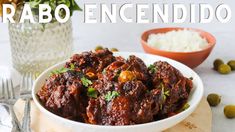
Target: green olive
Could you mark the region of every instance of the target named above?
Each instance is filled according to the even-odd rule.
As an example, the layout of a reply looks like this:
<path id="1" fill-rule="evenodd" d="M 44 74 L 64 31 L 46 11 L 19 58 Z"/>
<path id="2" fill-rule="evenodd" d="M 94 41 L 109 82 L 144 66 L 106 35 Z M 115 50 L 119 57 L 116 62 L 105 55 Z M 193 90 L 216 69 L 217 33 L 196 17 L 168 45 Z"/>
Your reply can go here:
<path id="1" fill-rule="evenodd" d="M 228 65 L 232 68 L 230 69 L 235 70 L 235 60 L 230 60 L 228 63 Z"/>
<path id="2" fill-rule="evenodd" d="M 218 67 L 222 64 L 224 64 L 223 60 L 219 59 L 216 59 L 213 64 L 214 65 L 214 69 L 217 70 L 218 70 Z"/>
<path id="3" fill-rule="evenodd" d="M 228 118 L 235 118 L 235 105 L 228 105 L 224 107 L 224 115 Z"/>
<path id="4" fill-rule="evenodd" d="M 97 47 L 96 45 L 95 51 L 96 51 L 104 49 L 102 46 L 98 45 Z"/>
<path id="5" fill-rule="evenodd" d="M 218 94 L 213 93 L 211 94 L 210 94 L 207 96 L 207 100 L 210 106 L 216 106 L 220 103 L 221 99 L 221 98 Z"/>
<path id="6" fill-rule="evenodd" d="M 111 48 L 111 51 L 113 52 L 117 52 L 120 51 L 116 48 Z"/>
<path id="7" fill-rule="evenodd" d="M 231 67 L 229 65 L 225 64 L 221 64 L 218 68 L 218 72 L 221 74 L 229 74 L 231 71 Z"/>

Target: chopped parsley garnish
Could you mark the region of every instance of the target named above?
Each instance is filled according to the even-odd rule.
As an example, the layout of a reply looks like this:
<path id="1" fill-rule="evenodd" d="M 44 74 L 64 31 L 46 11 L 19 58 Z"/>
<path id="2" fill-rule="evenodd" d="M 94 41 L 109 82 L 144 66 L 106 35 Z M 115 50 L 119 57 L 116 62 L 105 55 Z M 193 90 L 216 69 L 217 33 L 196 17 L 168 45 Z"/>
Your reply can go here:
<path id="1" fill-rule="evenodd" d="M 109 91 L 105 96 L 105 100 L 108 101 L 113 100 L 111 99 L 115 98 L 119 96 L 119 93 L 116 91 L 111 91 L 113 92 Z"/>
<path id="2" fill-rule="evenodd" d="M 64 73 L 70 70 L 74 70 L 75 68 L 75 66 L 72 62 L 70 65 L 70 68 L 67 68 L 63 67 L 59 69 L 53 70 L 51 73 L 51 75 L 55 75 Z"/>
<path id="3" fill-rule="evenodd" d="M 157 69 L 154 65 L 153 65 L 152 64 L 147 68 L 151 71 L 149 72 L 153 74 L 156 73 Z"/>
<path id="4" fill-rule="evenodd" d="M 191 80 L 193 80 L 193 77 L 188 78 Z"/>
<path id="5" fill-rule="evenodd" d="M 169 90 L 165 91 L 165 88 L 163 84 L 162 83 L 160 84 L 162 89 L 161 94 L 163 98 L 164 103 L 169 95 L 170 97 L 170 91 Z"/>
<path id="6" fill-rule="evenodd" d="M 164 103 L 166 101 L 167 97 L 171 96 L 170 95 L 170 91 L 169 90 L 165 91 L 165 88 L 163 84 L 161 82 L 160 86 L 162 90 L 161 91 L 161 96 L 163 100 L 163 102 L 161 103 Z M 163 108 L 163 104 L 161 104 L 160 105 L 160 110 L 164 109 Z"/>
<path id="7" fill-rule="evenodd" d="M 189 108 L 191 106 L 187 103 L 182 107 L 183 109 L 184 110 L 185 110 Z"/>
<path id="8" fill-rule="evenodd" d="M 146 93 L 150 93 L 150 89 L 149 91 L 147 88 Z"/>
<path id="9" fill-rule="evenodd" d="M 69 70 L 71 69 L 62 67 L 61 69 L 57 69 L 52 71 L 51 74 L 52 75 L 64 73 L 68 71 Z"/>
<path id="10" fill-rule="evenodd" d="M 168 91 L 166 91 L 165 90 L 164 95 L 169 96 L 170 95 L 169 91 L 170 93 L 169 89 Z"/>
<path id="11" fill-rule="evenodd" d="M 92 84 L 91 80 L 90 80 L 83 76 L 81 79 L 82 84 L 86 87 L 87 87 Z"/>
<path id="12" fill-rule="evenodd" d="M 160 110 L 162 110 L 163 106 L 163 104 L 160 104 Z"/>
<path id="13" fill-rule="evenodd" d="M 103 75 L 105 75 L 107 71 L 106 70 L 105 68 L 102 72 Z"/>
<path id="14" fill-rule="evenodd" d="M 180 112 L 184 111 L 190 107 L 191 106 L 187 103 L 185 104 L 184 105 L 180 110 L 179 108 L 178 112 Z"/>
<path id="15" fill-rule="evenodd" d="M 166 99 L 169 95 L 169 91 L 165 91 L 163 95 L 163 99 L 166 100 Z"/>
<path id="16" fill-rule="evenodd" d="M 87 93 L 88 96 L 92 98 L 97 98 L 98 94 L 98 92 L 94 89 L 96 88 L 89 87 Z"/>
<path id="17" fill-rule="evenodd" d="M 73 71 L 75 69 L 75 65 L 72 63 L 70 63 L 70 67 Z"/>

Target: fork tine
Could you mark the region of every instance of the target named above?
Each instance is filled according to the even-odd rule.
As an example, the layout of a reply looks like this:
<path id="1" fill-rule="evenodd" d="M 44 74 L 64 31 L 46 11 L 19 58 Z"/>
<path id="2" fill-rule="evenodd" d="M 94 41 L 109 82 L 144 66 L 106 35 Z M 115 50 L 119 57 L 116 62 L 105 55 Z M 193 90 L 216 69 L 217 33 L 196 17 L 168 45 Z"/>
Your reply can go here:
<path id="1" fill-rule="evenodd" d="M 34 76 L 31 72 L 30 75 L 30 88 L 29 86 L 28 90 L 31 90 L 33 85 L 34 80 Z"/>
<path id="2" fill-rule="evenodd" d="M 10 79 L 10 88 L 12 92 L 11 93 L 11 97 L 12 99 L 16 99 L 15 92 L 12 79 Z"/>
<path id="3" fill-rule="evenodd" d="M 4 99 L 8 99 L 6 93 L 6 86 L 5 79 L 3 79 L 3 97 Z"/>
<path id="4" fill-rule="evenodd" d="M 30 74 L 28 72 L 25 79 L 26 85 L 25 90 L 27 90 L 29 86 L 29 78 Z"/>
<path id="5" fill-rule="evenodd" d="M 2 79 L 2 98 L 5 99 L 5 81 L 6 80 Z"/>
<path id="6" fill-rule="evenodd" d="M 27 90 L 29 90 L 31 86 L 31 80 L 32 76 L 30 72 L 28 75 L 27 82 L 28 80 L 28 85 Z"/>
<path id="7" fill-rule="evenodd" d="M 10 80 L 6 79 L 6 91 L 7 99 L 10 99 L 11 97 L 10 92 L 9 89 L 10 91 L 9 86 L 9 81 Z"/>
<path id="8" fill-rule="evenodd" d="M 20 88 L 22 91 L 25 89 L 25 75 L 24 73 L 22 77 L 21 84 L 22 84 Z"/>
<path id="9" fill-rule="evenodd" d="M 0 98 L 3 98 L 4 96 L 4 81 L 2 77 L 1 81 L 2 81 L 1 94 L 0 93 L 1 97 Z"/>
<path id="10" fill-rule="evenodd" d="M 30 71 L 29 73 L 26 73 L 22 75 L 22 79 L 20 87 L 20 94 L 22 95 L 31 93 L 32 87 L 34 80 L 33 79 L 34 73 L 33 75 Z"/>
<path id="11" fill-rule="evenodd" d="M 32 76 L 30 80 L 31 80 L 31 90 L 32 88 L 35 77 L 35 74 L 30 75 Z"/>

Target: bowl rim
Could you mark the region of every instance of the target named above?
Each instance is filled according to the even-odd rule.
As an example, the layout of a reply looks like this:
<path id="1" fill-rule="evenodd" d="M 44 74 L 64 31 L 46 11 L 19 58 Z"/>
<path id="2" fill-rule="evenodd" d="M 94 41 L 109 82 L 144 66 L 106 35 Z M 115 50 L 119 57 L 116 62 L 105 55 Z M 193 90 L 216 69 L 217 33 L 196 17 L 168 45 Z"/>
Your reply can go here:
<path id="1" fill-rule="evenodd" d="M 210 33 L 204 30 L 196 28 L 184 27 L 186 28 L 182 27 L 163 27 L 161 28 L 157 28 L 151 29 L 144 31 L 141 35 L 141 41 L 142 45 L 143 45 L 149 48 L 154 51 L 161 52 L 169 53 L 173 54 L 172 53 L 180 54 L 184 55 L 182 54 L 189 54 L 200 53 L 208 50 L 212 48 L 216 45 L 216 38 Z M 204 33 L 210 36 L 210 39 L 211 37 L 213 41 L 210 44 L 207 39 L 207 38 L 209 38 L 204 36 L 208 43 L 208 46 L 206 48 L 196 51 L 183 52 L 181 51 L 172 51 L 162 50 L 149 45 L 146 40 L 143 39 L 145 35 L 149 36 L 149 32 L 153 32 L 157 30 L 161 30 L 166 29 L 170 31 L 167 31 L 167 32 L 175 30 L 182 30 L 187 29 L 185 30 L 190 30 L 195 31 L 200 33 L 198 34 Z M 155 33 L 153 34 L 157 34 L 159 33 Z"/>
<path id="2" fill-rule="evenodd" d="M 32 94 L 33 100 L 36 105 L 42 113 L 47 115 L 47 117 L 52 117 L 55 119 L 63 121 L 61 122 L 66 122 L 71 124 L 72 125 L 81 125 L 88 128 L 97 128 L 114 129 L 118 129 L 131 128 L 135 127 L 137 128 L 141 127 L 145 127 L 153 125 L 157 123 L 163 123 L 178 117 L 178 118 L 182 116 L 186 113 L 191 112 L 185 117 L 187 118 L 196 108 L 200 102 L 203 96 L 204 90 L 203 82 L 197 73 L 189 67 L 184 64 L 174 60 L 164 57 L 158 55 L 154 55 L 146 53 L 136 52 L 117 52 L 113 54 L 116 55 L 123 54 L 136 55 L 134 54 L 141 55 L 146 55 L 150 56 L 157 57 L 160 59 L 164 59 L 164 61 L 170 61 L 182 66 L 186 68 L 192 72 L 194 74 L 197 81 L 198 85 L 197 87 L 200 92 L 198 100 L 194 101 L 192 105 L 187 109 L 173 116 L 163 119 L 146 123 L 131 125 L 117 126 L 113 126 L 97 125 L 85 123 L 80 122 L 67 119 L 57 115 L 49 111 L 43 106 L 41 104 L 37 98 L 36 91 L 36 86 L 39 81 L 46 75 L 52 70 L 61 66 L 65 64 L 68 60 L 63 61 L 56 64 L 50 67 L 40 74 L 33 84 Z M 180 122 L 176 122 L 176 124 L 178 123 Z"/>

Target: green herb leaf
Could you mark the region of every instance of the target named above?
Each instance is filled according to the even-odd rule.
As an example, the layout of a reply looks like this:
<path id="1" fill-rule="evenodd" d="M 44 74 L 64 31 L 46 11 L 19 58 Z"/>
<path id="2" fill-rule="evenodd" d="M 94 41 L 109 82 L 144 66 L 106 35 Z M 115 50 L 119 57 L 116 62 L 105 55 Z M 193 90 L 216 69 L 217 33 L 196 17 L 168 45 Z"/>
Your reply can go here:
<path id="1" fill-rule="evenodd" d="M 73 7 L 75 5 L 75 1 L 73 0 L 71 0 L 71 3 Z"/>
<path id="2" fill-rule="evenodd" d="M 154 65 L 151 64 L 148 68 L 149 69 L 151 74 L 152 74 L 156 73 L 157 69 Z"/>
<path id="3" fill-rule="evenodd" d="M 62 67 L 61 69 L 57 69 L 51 72 L 51 75 L 57 74 L 61 74 L 67 72 L 69 69 L 70 71 L 70 69 Z"/>
<path id="4" fill-rule="evenodd" d="M 109 91 L 105 96 L 105 100 L 107 101 L 111 101 L 114 97 L 115 98 L 119 96 L 119 93 L 116 91 L 111 91 L 113 92 Z"/>
<path id="5" fill-rule="evenodd" d="M 78 11 L 82 11 L 82 9 L 78 6 L 76 2 L 73 1 L 75 0 L 72 0 L 73 5 L 72 3 L 73 6 L 70 8 L 74 11 L 77 10 Z"/>
<path id="6" fill-rule="evenodd" d="M 183 110 L 185 110 L 189 108 L 191 106 L 187 103 L 183 106 Z"/>
<path id="7" fill-rule="evenodd" d="M 61 69 L 57 69 L 51 72 L 51 75 L 64 73 L 70 70 L 74 70 L 75 68 L 75 66 L 72 62 L 70 65 L 70 68 L 68 68 L 62 67 Z"/>
<path id="8" fill-rule="evenodd" d="M 163 84 L 161 83 L 160 85 L 162 89 L 161 91 L 161 95 L 163 99 L 164 103 L 169 95 L 170 97 L 170 91 L 169 90 L 165 91 L 165 88 Z"/>
<path id="9" fill-rule="evenodd" d="M 163 106 L 163 104 L 160 104 L 160 110 L 162 110 Z"/>
<path id="10" fill-rule="evenodd" d="M 97 98 L 98 94 L 98 92 L 94 89 L 96 88 L 89 87 L 87 93 L 88 96 L 92 98 Z"/>
<path id="11" fill-rule="evenodd" d="M 91 80 L 87 79 L 86 77 L 82 77 L 81 79 L 82 83 L 85 87 L 87 87 L 92 84 Z"/>
<path id="12" fill-rule="evenodd" d="M 184 111 L 190 107 L 191 106 L 187 103 L 185 104 L 184 105 L 180 110 L 179 108 L 178 112 L 180 112 Z"/>
<path id="13" fill-rule="evenodd" d="M 147 88 L 146 93 L 150 93 L 150 89 L 149 91 Z"/>
<path id="14" fill-rule="evenodd" d="M 102 72 L 102 73 L 104 76 L 107 72 L 105 68 Z"/>
<path id="15" fill-rule="evenodd" d="M 73 71 L 75 69 L 75 65 L 72 63 L 70 63 L 70 67 Z"/>
<path id="16" fill-rule="evenodd" d="M 170 91 L 168 91 L 170 90 L 166 91 L 165 90 L 164 95 L 169 96 L 170 96 Z"/>
<path id="17" fill-rule="evenodd" d="M 35 8 L 33 9 L 38 8 L 39 8 L 39 4 L 43 3 L 43 0 L 30 0 L 29 4 L 31 8 Z"/>
<path id="18" fill-rule="evenodd" d="M 163 99 L 165 103 L 167 97 L 165 96 L 167 95 L 163 95 Z"/>

